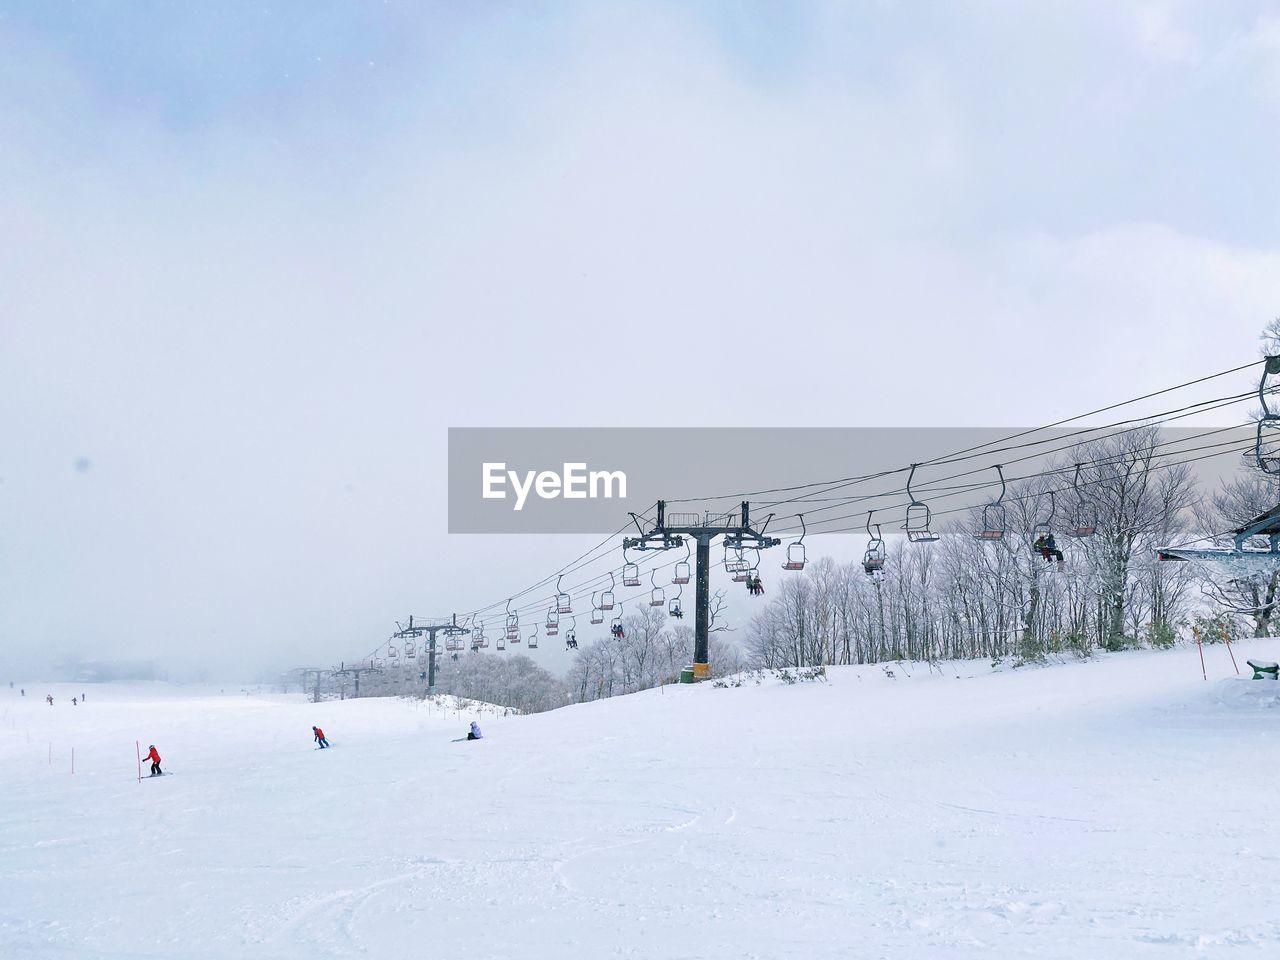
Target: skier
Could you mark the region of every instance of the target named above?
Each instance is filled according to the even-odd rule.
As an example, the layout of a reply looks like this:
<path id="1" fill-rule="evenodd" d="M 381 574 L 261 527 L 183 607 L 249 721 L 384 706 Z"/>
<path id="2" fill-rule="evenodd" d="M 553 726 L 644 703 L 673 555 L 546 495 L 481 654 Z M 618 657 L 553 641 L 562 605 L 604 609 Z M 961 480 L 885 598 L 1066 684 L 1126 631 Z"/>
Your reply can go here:
<path id="1" fill-rule="evenodd" d="M 478 740 L 482 738 L 482 734 L 477 721 L 472 721 L 466 739 L 469 740 Z"/>
<path id="2" fill-rule="evenodd" d="M 77 700 L 74 696 L 72 700 L 73 706 L 76 706 L 77 704 Z"/>
<path id="3" fill-rule="evenodd" d="M 322 749 L 327 748 L 329 744 L 322 729 L 314 725 L 312 728 L 314 735 L 315 742 L 319 743 L 319 748 Z"/>
<path id="4" fill-rule="evenodd" d="M 158 776 L 163 774 L 161 767 L 161 758 L 154 744 L 149 746 L 149 753 L 144 759 L 151 762 L 151 770 L 150 777 Z"/>
<path id="5" fill-rule="evenodd" d="M 54 699 L 51 694 L 47 695 L 46 699 L 51 708 L 54 704 Z"/>

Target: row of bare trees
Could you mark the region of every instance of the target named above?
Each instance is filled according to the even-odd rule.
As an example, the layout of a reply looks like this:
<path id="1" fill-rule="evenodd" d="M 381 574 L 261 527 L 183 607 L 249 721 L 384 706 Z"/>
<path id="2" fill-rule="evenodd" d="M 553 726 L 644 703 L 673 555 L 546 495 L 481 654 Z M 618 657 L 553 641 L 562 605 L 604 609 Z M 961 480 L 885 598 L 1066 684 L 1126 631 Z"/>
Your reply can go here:
<path id="1" fill-rule="evenodd" d="M 1077 489 L 1064 489 L 1060 474 L 1040 476 L 1012 486 L 1005 507 L 1007 526 L 1003 539 L 983 542 L 972 535 L 981 523 L 980 507 L 943 529 L 941 539 L 930 545 L 893 544 L 883 572 L 868 578 L 860 563 L 821 558 L 800 574 L 783 580 L 770 604 L 751 621 L 744 639 L 751 664 L 770 667 L 987 657 L 1039 658 L 1051 653 L 1172 644 L 1185 617 L 1206 597 L 1227 615 L 1247 613 L 1258 636 L 1267 634 L 1275 608 L 1278 574 L 1240 581 L 1223 581 L 1190 564 L 1158 562 L 1158 547 L 1232 529 L 1280 503 L 1275 479 L 1254 473 L 1202 498 L 1188 466 L 1174 454 L 1163 454 L 1159 429 L 1146 426 L 1074 450 L 1073 462 L 1090 463 L 1087 481 Z M 1037 525 L 1056 514 L 1057 544 L 1065 553 L 1064 563 L 1048 562 L 1034 546 Z M 1097 525 L 1093 536 L 1064 537 L 1078 525 Z"/>

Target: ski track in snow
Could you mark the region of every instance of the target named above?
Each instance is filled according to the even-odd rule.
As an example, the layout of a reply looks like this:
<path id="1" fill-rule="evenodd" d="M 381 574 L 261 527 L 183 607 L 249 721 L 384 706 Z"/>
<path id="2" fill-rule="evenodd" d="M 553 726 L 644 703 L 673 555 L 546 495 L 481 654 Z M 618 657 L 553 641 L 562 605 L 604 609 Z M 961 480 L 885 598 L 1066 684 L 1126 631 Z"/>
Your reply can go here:
<path id="1" fill-rule="evenodd" d="M 1273 892 L 1280 887 L 1274 757 L 1280 734 L 1280 688 L 1223 675 L 1204 684 L 1194 648 L 992 675 L 979 663 L 888 679 L 876 668 L 835 668 L 828 683 L 667 689 L 532 717 L 483 718 L 485 741 L 450 743 L 466 722 L 403 700 L 307 704 L 299 698 L 198 695 L 170 688 L 95 687 L 88 708 L 47 707 L 41 699 L 6 700 L 0 726 L 0 956 L 3 960 L 378 957 L 556 958 L 1020 958 L 1085 960 L 1280 956 Z M 134 739 L 155 743 L 183 774 L 141 786 L 135 782 Z M 309 743 L 310 724 L 322 724 L 340 750 L 316 752 Z M 1275 659 L 1275 644 L 1263 640 L 1236 653 Z"/>

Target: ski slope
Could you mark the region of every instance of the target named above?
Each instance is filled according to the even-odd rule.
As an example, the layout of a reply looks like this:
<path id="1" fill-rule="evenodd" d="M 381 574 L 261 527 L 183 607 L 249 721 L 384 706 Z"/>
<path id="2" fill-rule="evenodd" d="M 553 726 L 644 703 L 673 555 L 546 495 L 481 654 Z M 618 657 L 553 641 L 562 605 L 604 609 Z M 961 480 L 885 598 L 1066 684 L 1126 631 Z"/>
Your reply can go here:
<path id="1" fill-rule="evenodd" d="M 1089 662 L 993 671 L 988 663 L 906 666 L 835 669 L 826 683 L 675 687 L 530 717 L 483 718 L 485 741 L 455 743 L 471 716 L 391 699 L 306 704 L 301 698 L 106 686 L 88 687 L 89 703 L 72 708 L 66 686 L 0 692 L 0 956 L 7 958 L 301 958 L 329 957 L 604 958 L 1139 958 L 1280 956 L 1280 856 L 1276 752 L 1280 739 L 1280 685 L 1235 678 L 1225 648 L 1208 648 L 1210 681 L 1202 681 L 1196 650 L 1105 656 Z M 156 743 L 172 776 L 137 783 L 134 740 Z M 1275 640 L 1238 645 L 1236 656 L 1277 656 Z M 309 727 L 323 726 L 335 748 L 315 751 Z"/>

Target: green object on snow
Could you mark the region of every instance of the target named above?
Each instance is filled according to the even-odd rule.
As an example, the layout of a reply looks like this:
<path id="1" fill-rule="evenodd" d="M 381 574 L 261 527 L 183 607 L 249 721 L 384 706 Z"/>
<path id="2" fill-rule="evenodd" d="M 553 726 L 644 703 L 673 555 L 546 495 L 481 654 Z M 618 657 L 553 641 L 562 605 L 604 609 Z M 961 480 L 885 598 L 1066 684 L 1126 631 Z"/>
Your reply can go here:
<path id="1" fill-rule="evenodd" d="M 1280 665 L 1275 662 L 1267 661 L 1256 661 L 1251 659 L 1246 662 L 1255 671 L 1252 679 L 1257 680 L 1267 679 L 1274 680 L 1280 679 Z"/>

